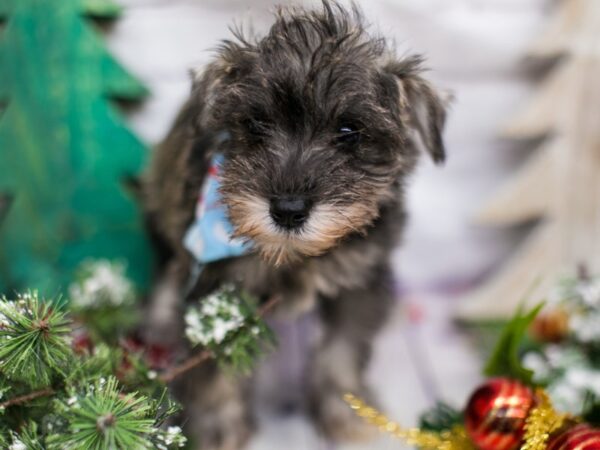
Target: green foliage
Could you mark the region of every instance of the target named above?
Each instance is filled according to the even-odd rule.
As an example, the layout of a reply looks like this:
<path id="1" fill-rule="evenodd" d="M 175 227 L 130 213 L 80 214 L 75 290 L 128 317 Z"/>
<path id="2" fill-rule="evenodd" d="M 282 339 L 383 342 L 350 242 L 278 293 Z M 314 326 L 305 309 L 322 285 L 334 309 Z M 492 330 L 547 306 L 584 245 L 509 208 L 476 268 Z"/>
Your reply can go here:
<path id="1" fill-rule="evenodd" d="M 112 336 L 104 339 L 106 331 L 89 333 L 107 309 L 116 317 L 135 308 L 135 293 L 120 264 L 100 260 L 83 264 L 70 290 L 73 297 L 72 302 L 42 301 L 34 291 L 13 299 L 0 298 L 0 448 L 36 450 L 58 450 L 81 449 L 113 450 L 148 449 L 169 450 L 184 447 L 186 440 L 179 427 L 166 426 L 166 420 L 178 411 L 179 407 L 168 397 L 163 374 L 176 372 L 187 364 L 166 367 L 170 354 L 159 347 L 144 347 L 143 343 L 126 334 L 127 328 L 112 327 Z M 188 334 L 230 368 L 248 369 L 272 339 L 271 333 L 263 322 L 252 298 L 229 285 L 202 301 L 191 310 L 195 327 L 188 327 Z M 70 321 L 73 311 L 77 321 Z"/>
<path id="2" fill-rule="evenodd" d="M 150 395 L 154 395 L 164 387 L 158 378 L 158 373 L 147 366 L 143 352 L 132 352 L 122 351 L 118 367 L 116 372 L 122 384 L 129 389 L 137 390 Z"/>
<path id="3" fill-rule="evenodd" d="M 121 392 L 116 378 L 110 377 L 106 380 L 102 378 L 92 385 L 81 390 L 75 389 L 69 389 L 67 400 L 61 400 L 58 409 L 67 424 L 67 432 L 53 435 L 48 440 L 49 444 L 65 450 L 78 450 L 83 448 L 92 450 L 152 448 L 150 437 L 154 430 L 155 418 L 151 416 L 155 410 L 149 398 L 133 393 L 126 394 Z"/>
<path id="4" fill-rule="evenodd" d="M 238 289 L 231 285 L 227 285 L 199 301 L 197 306 L 190 307 L 185 314 L 186 330 L 186 335 L 192 344 L 202 346 L 209 350 L 222 365 L 244 372 L 252 368 L 256 361 L 263 353 L 266 347 L 273 343 L 274 338 L 272 333 L 259 316 L 256 306 L 257 301 L 246 292 Z"/>
<path id="5" fill-rule="evenodd" d="M 178 406 L 171 402 L 163 385 L 149 379 L 147 367 L 140 364 L 136 373 L 140 377 L 144 372 L 146 382 L 144 387 L 149 396 L 132 391 L 130 386 L 117 380 L 114 374 L 119 372 L 124 360 L 124 350 L 98 343 L 91 352 L 76 353 L 71 346 L 71 326 L 64 312 L 52 302 L 43 302 L 32 292 L 11 301 L 6 299 L 0 300 L 0 405 L 0 448 L 23 448 L 29 450 L 52 450 L 85 449 L 109 450 L 118 449 L 171 449 L 183 447 L 185 439 L 178 427 L 161 428 L 166 419 L 178 411 Z"/>
<path id="6" fill-rule="evenodd" d="M 76 362 L 73 366 L 71 371 L 66 375 L 65 381 L 65 385 L 70 386 L 82 385 L 84 386 L 89 384 L 101 377 L 109 377 L 115 373 L 123 357 L 121 349 L 115 348 L 111 348 L 101 342 L 95 346 L 93 352 L 77 357 Z"/>
<path id="7" fill-rule="evenodd" d="M 166 389 L 162 389 L 162 394 L 155 397 L 150 397 L 134 392 L 126 392 L 114 376 L 106 378 L 101 377 L 91 384 L 68 388 L 66 394 L 54 401 L 56 414 L 46 440 L 48 449 L 72 450 L 84 448 L 101 450 L 124 449 L 173 449 L 183 447 L 186 441 L 179 427 L 163 427 L 166 420 L 179 411 L 179 407 L 169 399 Z"/>
<path id="8" fill-rule="evenodd" d="M 550 339 L 542 332 L 537 332 L 537 345 L 525 353 L 522 359 L 525 366 L 534 371 L 534 382 L 547 390 L 556 408 L 561 411 L 583 417 L 585 421 L 596 425 L 600 424 L 600 386 L 599 382 L 600 352 L 600 330 L 598 326 L 600 319 L 600 277 L 588 273 L 585 267 L 579 267 L 578 275 L 562 278 L 548 296 L 547 310 L 540 320 L 538 330 L 551 330 Z"/>
<path id="9" fill-rule="evenodd" d="M 3 299 L 0 303 L 0 371 L 12 380 L 27 384 L 32 387 L 49 385 L 53 379 L 59 376 L 64 376 L 68 365 L 72 359 L 72 354 L 69 343 L 70 327 L 64 313 L 57 305 L 39 300 L 36 292 L 30 292 L 13 301 Z"/>
<path id="10" fill-rule="evenodd" d="M 36 450 L 100 449 L 104 450 L 155 449 L 167 450 L 182 447 L 186 441 L 178 427 L 163 428 L 165 420 L 178 410 L 178 406 L 169 400 L 165 387 L 159 381 L 150 379 L 148 367 L 140 360 L 130 364 L 138 355 L 128 355 L 125 350 L 98 342 L 92 347 L 74 351 L 72 325 L 62 307 L 55 301 L 43 301 L 33 292 L 18 296 L 15 300 L 0 299 L 0 448 Z M 127 376 L 118 381 L 115 375 L 122 374 L 126 357 L 129 362 Z M 131 381 L 136 382 L 148 395 L 138 393 Z"/>
<path id="11" fill-rule="evenodd" d="M 104 260 L 88 260 L 83 262 L 75 272 L 75 277 L 69 288 L 70 310 L 76 320 L 85 324 L 93 339 L 97 341 L 116 343 L 122 334 L 132 329 L 140 321 L 136 303 L 135 287 L 126 276 L 126 268 L 123 263 Z"/>
<path id="12" fill-rule="evenodd" d="M 426 431 L 430 431 L 439 433 L 452 430 L 455 426 L 462 425 L 464 422 L 463 413 L 447 404 L 439 401 L 433 408 L 421 415 L 420 420 L 420 428 Z"/>
<path id="13" fill-rule="evenodd" d="M 521 360 L 520 349 L 527 331 L 530 325 L 543 307 L 543 303 L 530 311 L 525 313 L 520 309 L 506 326 L 484 370 L 485 375 L 490 377 L 497 376 L 504 376 L 517 379 L 527 384 L 532 384 L 533 378 L 533 371 L 525 368 L 522 364 Z"/>
<path id="14" fill-rule="evenodd" d="M 585 401 L 583 408 L 584 413 L 583 418 L 585 422 L 597 427 L 600 426 L 600 399 L 596 395 L 589 393 Z"/>
<path id="15" fill-rule="evenodd" d="M 11 446 L 9 450 L 17 449 L 36 450 L 46 450 L 40 440 L 40 434 L 38 429 L 38 425 L 34 422 L 27 422 L 22 428 L 19 433 L 11 433 Z"/>
<path id="16" fill-rule="evenodd" d="M 187 440 L 183 434 L 181 428 L 177 426 L 170 426 L 166 428 L 163 426 L 167 419 L 180 411 L 180 407 L 169 399 L 165 388 L 162 395 L 158 400 L 151 403 L 152 411 L 152 415 L 155 419 L 154 426 L 157 431 L 152 434 L 150 438 L 154 447 L 159 450 L 166 450 L 172 448 L 176 448 L 185 447 Z"/>
<path id="17" fill-rule="evenodd" d="M 140 172 L 147 153 L 145 146 L 124 125 L 123 119 L 111 99 L 139 100 L 147 94 L 145 87 L 125 71 L 107 51 L 96 29 L 90 26 L 86 17 L 114 18 L 120 10 L 113 2 L 103 0 L 0 0 L 0 15 L 6 19 L 0 36 L 0 196 L 13 198 L 10 209 L 2 208 L 3 219 L 0 225 L 0 292 L 11 292 L 31 286 L 38 288 L 42 294 L 53 295 L 66 287 L 78 263 L 88 257 L 127 260 L 128 275 L 142 288 L 148 281 L 151 258 L 140 214 L 131 195 L 124 188 L 123 180 Z"/>

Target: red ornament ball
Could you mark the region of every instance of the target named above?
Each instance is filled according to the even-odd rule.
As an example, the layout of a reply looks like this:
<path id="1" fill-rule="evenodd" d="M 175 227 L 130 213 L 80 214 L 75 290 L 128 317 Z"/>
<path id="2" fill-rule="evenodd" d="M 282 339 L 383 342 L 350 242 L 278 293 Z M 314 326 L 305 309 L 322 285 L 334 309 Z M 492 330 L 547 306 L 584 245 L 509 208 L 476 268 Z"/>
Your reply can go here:
<path id="1" fill-rule="evenodd" d="M 495 378 L 488 381 L 477 389 L 470 398 L 465 414 L 465 424 L 467 432 L 475 445 L 482 450 L 514 450 L 518 447 L 523 438 L 526 419 L 530 411 L 535 404 L 535 399 L 533 391 L 518 381 L 505 378 Z"/>
<path id="2" fill-rule="evenodd" d="M 580 424 L 563 432 L 550 440 L 547 447 L 547 450 L 600 450 L 600 429 L 594 428 L 586 424 Z"/>

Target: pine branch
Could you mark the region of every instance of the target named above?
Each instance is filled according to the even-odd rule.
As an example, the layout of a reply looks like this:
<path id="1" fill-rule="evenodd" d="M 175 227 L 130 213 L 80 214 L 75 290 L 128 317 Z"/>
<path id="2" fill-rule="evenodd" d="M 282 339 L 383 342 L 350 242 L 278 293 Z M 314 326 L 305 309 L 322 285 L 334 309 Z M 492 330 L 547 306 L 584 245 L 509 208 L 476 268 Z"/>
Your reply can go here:
<path id="1" fill-rule="evenodd" d="M 187 359 L 182 363 L 163 373 L 158 379 L 168 384 L 180 376 L 214 358 L 214 354 L 208 350 L 204 350 Z M 279 296 L 274 296 L 267 302 L 258 309 L 257 316 L 261 319 L 268 314 L 280 303 L 281 299 Z"/>
<path id="2" fill-rule="evenodd" d="M 90 333 L 92 340 L 116 344 L 120 336 L 135 327 L 139 320 L 139 313 L 136 304 L 136 291 L 132 281 L 127 278 L 126 267 L 123 262 L 100 259 L 84 261 L 75 273 L 74 279 L 69 288 L 70 311 L 76 321 L 84 323 L 86 328 Z"/>
<path id="3" fill-rule="evenodd" d="M 10 399 L 0 403 L 0 410 L 13 406 L 24 404 L 39 398 L 51 396 L 57 392 L 52 388 L 48 387 L 43 389 L 38 390 L 19 396 Z"/>
<path id="4" fill-rule="evenodd" d="M 162 382 L 167 383 L 171 382 L 178 377 L 192 369 L 201 365 L 208 360 L 213 359 L 214 355 L 208 350 L 204 350 L 192 356 L 186 360 L 182 363 L 176 366 L 162 374 L 159 378 Z"/>
<path id="5" fill-rule="evenodd" d="M 142 348 L 124 346 L 123 342 L 110 344 L 115 338 L 103 339 L 108 332 L 97 332 L 98 341 L 89 338 L 89 345 L 78 343 L 72 321 L 57 300 L 41 300 L 35 291 L 20 295 L 14 300 L 0 298 L 0 362 L 1 382 L 8 382 L 12 397 L 0 402 L 0 411 L 6 412 L 8 434 L 0 434 L 0 447 L 10 441 L 33 448 L 42 443 L 47 448 L 105 450 L 109 448 L 151 448 L 174 449 L 184 447 L 186 439 L 179 427 L 165 427 L 165 420 L 180 408 L 168 398 L 165 385 L 209 360 L 214 360 L 234 370 L 249 370 L 273 340 L 273 335 L 262 319 L 281 301 L 275 296 L 259 308 L 253 297 L 232 285 L 225 285 L 190 308 L 187 314 L 193 319 L 186 329 L 186 334 L 192 343 L 202 349 L 177 366 L 170 366 L 157 377 Z M 131 309 L 135 297 L 121 267 L 103 264 L 86 265 L 70 289 L 71 303 L 70 313 L 97 325 L 99 311 L 110 310 L 114 319 L 117 314 Z M 48 427 L 36 419 L 39 412 L 48 418 Z M 126 324 L 120 323 L 112 334 L 119 336 Z M 22 414 L 29 425 L 21 428 Z M 44 398 L 49 401 L 35 401 Z"/>
<path id="6" fill-rule="evenodd" d="M 70 321 L 56 302 L 41 301 L 35 291 L 24 294 L 14 301 L 0 299 L 0 368 L 9 379 L 22 382 L 33 388 L 43 387 L 50 385 L 55 376 L 62 377 L 67 372 L 67 368 L 73 360 L 73 355 L 68 341 L 70 330 Z"/>
<path id="7" fill-rule="evenodd" d="M 169 383 L 173 381 L 177 378 L 191 370 L 203 364 L 207 361 L 215 358 L 215 355 L 209 350 L 205 349 L 193 355 L 180 364 L 169 369 L 159 376 L 159 380 L 164 383 Z M 54 389 L 47 387 L 10 399 L 0 403 L 0 409 L 11 406 L 24 404 L 29 402 L 38 398 L 51 396 L 57 393 Z M 257 312 L 258 317 L 263 318 L 273 310 L 281 301 L 281 297 L 273 297 L 266 303 L 259 308 Z"/>
<path id="8" fill-rule="evenodd" d="M 117 379 L 112 376 L 107 379 L 101 378 L 94 384 L 81 389 L 74 388 L 67 390 L 69 398 L 61 402 L 59 411 L 67 424 L 67 432 L 57 433 L 48 438 L 49 444 L 56 444 L 57 449 L 74 450 L 83 448 L 97 450 L 109 448 L 129 449 L 140 448 L 152 448 L 150 439 L 155 429 L 155 423 L 156 407 L 152 399 L 137 393 L 126 393 L 122 391 Z"/>

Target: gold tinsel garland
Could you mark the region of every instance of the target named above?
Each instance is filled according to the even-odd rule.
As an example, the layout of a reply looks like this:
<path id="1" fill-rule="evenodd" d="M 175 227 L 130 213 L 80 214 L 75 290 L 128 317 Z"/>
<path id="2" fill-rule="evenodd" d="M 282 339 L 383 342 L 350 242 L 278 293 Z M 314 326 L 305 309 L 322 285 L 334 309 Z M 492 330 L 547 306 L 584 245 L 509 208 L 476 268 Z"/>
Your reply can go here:
<path id="1" fill-rule="evenodd" d="M 526 420 L 524 440 L 524 444 L 520 450 L 545 450 L 550 435 L 561 428 L 567 419 L 571 419 L 569 415 L 559 413 L 555 410 L 547 393 L 540 389 L 536 391 L 537 404 L 530 412 Z"/>
<path id="2" fill-rule="evenodd" d="M 452 430 L 439 433 L 421 430 L 417 428 L 403 428 L 397 423 L 389 419 L 381 412 L 367 404 L 362 400 L 351 394 L 345 394 L 344 399 L 357 415 L 370 424 L 377 427 L 380 431 L 388 433 L 412 446 L 416 446 L 424 450 L 475 450 L 475 446 L 471 442 L 463 426 L 456 426 Z M 546 392 L 540 389 L 536 393 L 537 404 L 531 411 L 527 418 L 525 428 L 524 443 L 520 450 L 544 450 L 551 434 L 561 428 L 567 419 L 575 420 L 567 415 L 558 413 L 554 408 Z"/>
<path id="3" fill-rule="evenodd" d="M 380 431 L 389 433 L 395 437 L 404 441 L 410 445 L 417 446 L 423 449 L 430 450 L 463 450 L 474 449 L 463 427 L 457 427 L 450 431 L 439 433 L 424 431 L 417 428 L 403 428 L 397 423 L 390 420 L 382 413 L 376 409 L 366 404 L 365 402 L 351 394 L 346 394 L 344 399 L 359 417 L 363 418 L 368 423 L 377 427 Z"/>

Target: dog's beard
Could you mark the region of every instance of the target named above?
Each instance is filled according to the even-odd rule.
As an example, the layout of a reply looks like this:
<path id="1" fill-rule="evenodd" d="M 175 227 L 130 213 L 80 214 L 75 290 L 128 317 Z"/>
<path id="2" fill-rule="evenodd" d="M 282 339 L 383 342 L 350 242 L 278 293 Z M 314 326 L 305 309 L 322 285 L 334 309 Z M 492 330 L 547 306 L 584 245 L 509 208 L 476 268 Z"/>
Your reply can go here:
<path id="1" fill-rule="evenodd" d="M 268 201 L 260 197 L 249 195 L 242 195 L 228 198 L 227 203 L 230 217 L 235 229 L 234 237 L 250 240 L 263 258 L 276 266 L 287 263 L 291 263 L 307 256 L 318 256 L 335 246 L 342 238 L 353 232 L 364 233 L 366 227 L 374 221 L 378 214 L 376 208 L 370 208 L 366 205 L 358 203 L 342 206 L 338 206 L 334 204 L 320 203 L 313 208 L 308 219 L 302 227 L 296 230 L 285 230 L 277 226 L 273 221 L 270 215 Z"/>

